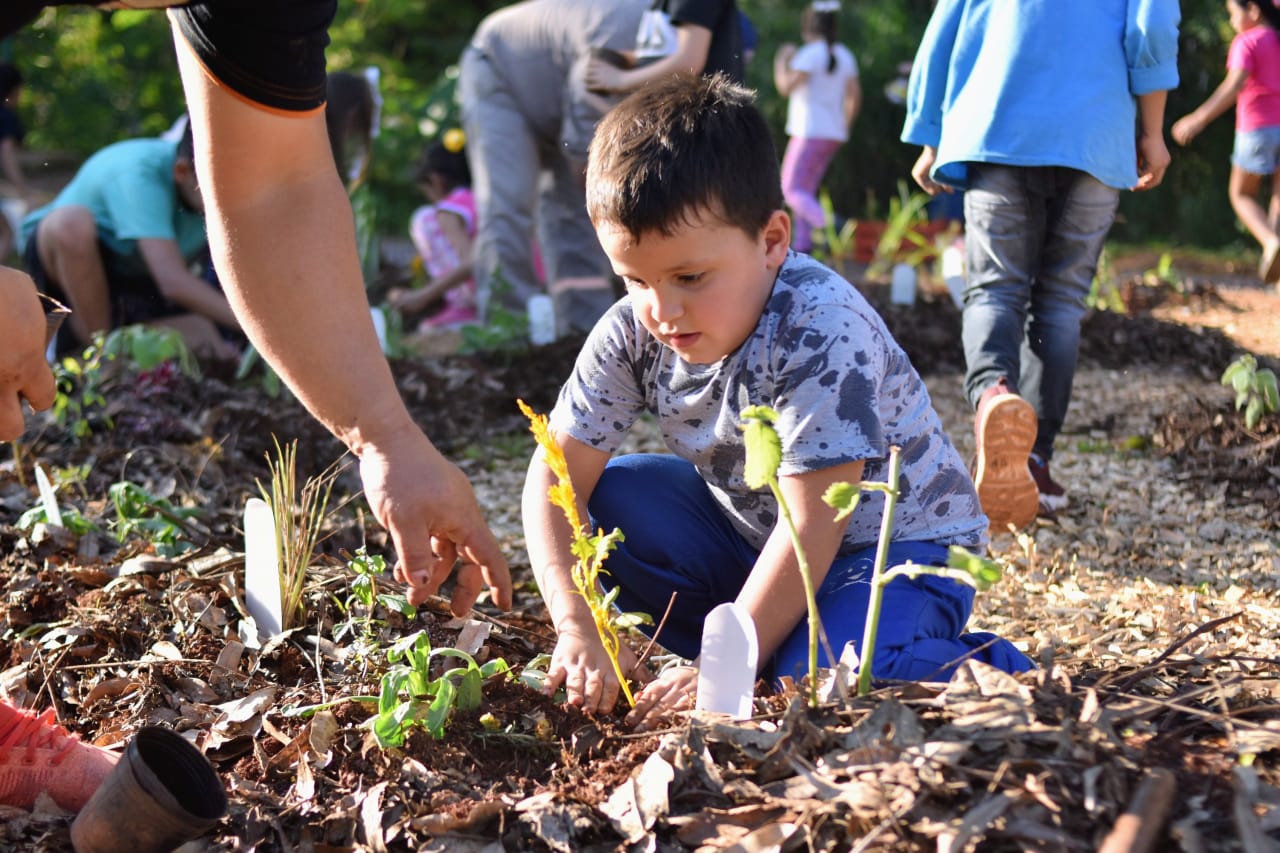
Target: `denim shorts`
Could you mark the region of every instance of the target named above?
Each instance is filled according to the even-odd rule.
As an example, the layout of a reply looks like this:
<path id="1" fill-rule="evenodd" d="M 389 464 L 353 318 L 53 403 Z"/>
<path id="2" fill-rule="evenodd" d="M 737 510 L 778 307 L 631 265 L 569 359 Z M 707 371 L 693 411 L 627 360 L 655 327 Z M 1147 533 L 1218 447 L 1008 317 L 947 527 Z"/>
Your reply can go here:
<path id="1" fill-rule="evenodd" d="M 1271 175 L 1280 170 L 1280 126 L 1270 126 L 1252 130 L 1236 132 L 1232 158 L 1233 165 L 1244 171 L 1258 175 Z"/>

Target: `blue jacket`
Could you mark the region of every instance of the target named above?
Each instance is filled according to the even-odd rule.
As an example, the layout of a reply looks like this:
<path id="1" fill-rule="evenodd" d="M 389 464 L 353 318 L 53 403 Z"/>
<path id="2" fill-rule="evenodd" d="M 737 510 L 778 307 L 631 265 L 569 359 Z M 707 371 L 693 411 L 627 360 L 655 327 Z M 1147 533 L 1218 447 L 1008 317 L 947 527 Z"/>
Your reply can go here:
<path id="1" fill-rule="evenodd" d="M 1125 189 L 1137 184 L 1136 96 L 1177 87 L 1178 0 L 940 0 L 926 29 L 911 72 L 903 142 L 938 148 L 932 177 L 941 183 L 965 188 L 967 161 L 1021 166 L 1061 166 L 1084 170 L 1109 186 Z"/>

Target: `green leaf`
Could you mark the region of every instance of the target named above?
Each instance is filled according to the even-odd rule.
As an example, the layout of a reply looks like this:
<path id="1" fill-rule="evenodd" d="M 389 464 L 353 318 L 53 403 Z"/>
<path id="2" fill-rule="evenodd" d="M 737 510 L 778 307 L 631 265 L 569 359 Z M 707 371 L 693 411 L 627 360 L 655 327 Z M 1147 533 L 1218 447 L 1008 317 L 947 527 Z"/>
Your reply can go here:
<path id="1" fill-rule="evenodd" d="M 767 407 L 757 406 L 744 409 L 741 414 L 745 423 L 741 427 L 744 433 L 745 456 L 744 479 L 750 488 L 759 489 L 769 485 L 775 478 L 781 462 L 781 446 L 780 439 L 772 424 L 777 421 L 777 413 Z"/>
<path id="2" fill-rule="evenodd" d="M 843 482 L 831 484 L 823 495 L 822 500 L 828 505 L 837 510 L 835 520 L 840 521 L 849 516 L 856 508 L 860 500 L 861 490 L 858 485 Z"/>
<path id="3" fill-rule="evenodd" d="M 449 681 L 445 680 L 440 684 L 440 689 L 435 698 L 430 705 L 423 719 L 422 724 L 432 736 L 438 739 L 443 736 L 444 726 L 455 703 L 455 688 Z"/>
<path id="4" fill-rule="evenodd" d="M 1249 399 L 1247 407 L 1245 411 L 1245 424 L 1248 429 L 1253 429 L 1261 419 L 1264 413 L 1263 408 L 1263 401 L 1261 397 L 1254 396 Z"/>
<path id="5" fill-rule="evenodd" d="M 973 578 L 975 587 L 980 591 L 984 591 L 1002 578 L 1003 571 L 998 563 L 989 559 L 973 554 L 962 547 L 953 545 L 949 547 L 947 565 L 951 568 L 967 572 Z"/>

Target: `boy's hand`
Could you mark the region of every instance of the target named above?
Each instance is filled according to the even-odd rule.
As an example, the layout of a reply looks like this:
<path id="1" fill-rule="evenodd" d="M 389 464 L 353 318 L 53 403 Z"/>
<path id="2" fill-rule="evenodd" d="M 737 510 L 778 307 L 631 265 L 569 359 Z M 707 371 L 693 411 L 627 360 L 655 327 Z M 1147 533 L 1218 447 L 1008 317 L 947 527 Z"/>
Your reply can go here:
<path id="1" fill-rule="evenodd" d="M 588 60 L 584 72 L 584 81 L 588 91 L 598 93 L 609 94 L 622 89 L 623 71 L 617 67 L 596 56 L 592 56 Z"/>
<path id="2" fill-rule="evenodd" d="M 935 196 L 940 192 L 951 193 L 955 191 L 952 187 L 937 182 L 932 179 L 930 174 L 936 159 L 936 148 L 929 146 L 924 146 L 921 153 L 912 169 L 912 176 L 920 187 L 931 196 Z"/>
<path id="3" fill-rule="evenodd" d="M 616 704 L 621 688 L 608 655 L 602 645 L 593 623 L 589 620 L 567 622 L 559 626 L 557 641 L 548 670 L 548 680 L 543 692 L 552 696 L 561 685 L 565 688 L 567 703 L 581 708 L 588 713 L 605 713 L 611 711 Z"/>
<path id="4" fill-rule="evenodd" d="M 692 666 L 677 666 L 665 671 L 643 689 L 636 698 L 636 707 L 627 715 L 625 722 L 635 726 L 637 731 L 646 731 L 660 724 L 676 712 L 694 709 L 697 689 L 698 669 Z"/>
<path id="5" fill-rule="evenodd" d="M 1171 158 L 1161 133 L 1139 135 L 1137 148 L 1139 180 L 1132 190 L 1137 191 L 1150 190 L 1160 184 L 1171 162 Z"/>

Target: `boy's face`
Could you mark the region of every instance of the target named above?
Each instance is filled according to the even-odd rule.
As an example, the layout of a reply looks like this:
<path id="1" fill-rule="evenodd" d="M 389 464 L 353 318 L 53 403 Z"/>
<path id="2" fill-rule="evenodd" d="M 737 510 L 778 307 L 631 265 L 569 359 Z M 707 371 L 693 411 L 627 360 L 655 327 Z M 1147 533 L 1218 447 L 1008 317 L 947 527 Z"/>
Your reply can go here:
<path id="1" fill-rule="evenodd" d="M 786 258 L 790 237 L 789 220 L 785 212 L 777 210 L 757 235 L 751 235 L 703 210 L 692 215 L 669 236 L 656 232 L 644 234 L 638 242 L 624 229 L 608 221 L 597 226 L 597 234 L 615 272 L 623 278 L 640 321 L 650 333 L 689 363 L 712 364 L 736 350 L 754 330 L 772 289 L 778 269 Z"/>

